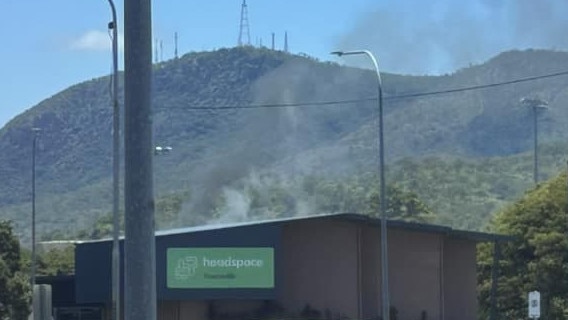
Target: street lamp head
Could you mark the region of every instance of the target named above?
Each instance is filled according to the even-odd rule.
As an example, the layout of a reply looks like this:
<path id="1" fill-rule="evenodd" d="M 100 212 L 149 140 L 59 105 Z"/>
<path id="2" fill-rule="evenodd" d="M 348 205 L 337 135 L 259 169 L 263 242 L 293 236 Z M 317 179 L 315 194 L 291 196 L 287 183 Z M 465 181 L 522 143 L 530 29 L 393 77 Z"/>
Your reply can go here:
<path id="1" fill-rule="evenodd" d="M 521 99 L 520 98 L 520 103 L 521 103 L 530 107 L 534 107 L 545 108 L 550 104 L 545 100 L 544 100 L 536 98 L 529 98 L 525 97 Z"/>
<path id="2" fill-rule="evenodd" d="M 40 134 L 41 130 L 41 128 L 36 127 L 32 127 L 31 130 L 33 134 L 34 138 L 34 139 Z"/>
<path id="3" fill-rule="evenodd" d="M 349 55 L 358 55 L 365 54 L 369 56 L 375 58 L 369 50 L 352 50 L 350 51 L 335 51 L 331 52 L 332 55 L 336 55 L 340 57 L 342 56 Z"/>
<path id="4" fill-rule="evenodd" d="M 156 146 L 154 149 L 154 154 L 157 155 L 168 154 L 173 148 L 169 146 L 164 146 L 166 147 L 160 146 Z"/>

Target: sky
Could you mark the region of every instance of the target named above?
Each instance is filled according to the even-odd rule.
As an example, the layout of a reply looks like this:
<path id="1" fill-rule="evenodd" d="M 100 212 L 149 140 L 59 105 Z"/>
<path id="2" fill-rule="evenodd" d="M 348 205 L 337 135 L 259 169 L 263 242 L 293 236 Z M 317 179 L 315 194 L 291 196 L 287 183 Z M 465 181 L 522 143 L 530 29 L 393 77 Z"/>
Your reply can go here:
<path id="1" fill-rule="evenodd" d="M 568 19 L 563 19 L 568 10 L 568 1 L 562 0 L 343 0 L 247 0 L 251 44 L 270 45 L 272 32 L 276 33 L 276 47 L 282 49 L 284 32 L 288 32 L 290 52 L 303 53 L 325 60 L 335 60 L 328 53 L 334 50 L 369 49 L 377 56 L 382 71 L 406 74 L 435 74 L 450 73 L 471 64 L 478 64 L 503 51 L 514 49 L 537 48 L 564 50 L 568 48 Z M 71 85 L 109 74 L 111 70 L 110 38 L 107 32 L 107 24 L 111 18 L 108 0 L 1 0 L 0 37 L 3 41 L 0 53 L 0 127 L 19 114 Z M 237 45 L 242 0 L 152 0 L 153 38 L 162 42 L 162 60 L 172 59 L 174 52 L 174 32 L 178 33 L 178 50 L 180 55 L 192 51 L 212 50 Z M 118 8 L 119 30 L 123 30 L 123 0 L 115 0 Z M 366 66 L 366 61 L 351 59 L 338 62 Z"/>

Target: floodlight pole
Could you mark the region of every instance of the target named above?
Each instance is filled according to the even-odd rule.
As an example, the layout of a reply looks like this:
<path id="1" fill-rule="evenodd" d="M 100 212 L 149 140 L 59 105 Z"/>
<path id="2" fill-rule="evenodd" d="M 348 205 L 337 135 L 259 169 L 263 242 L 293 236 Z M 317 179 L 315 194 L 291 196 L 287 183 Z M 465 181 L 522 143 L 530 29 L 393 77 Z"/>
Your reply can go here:
<path id="1" fill-rule="evenodd" d="M 534 145 L 533 170 L 533 174 L 534 184 L 537 185 L 538 183 L 539 176 L 538 171 L 538 130 L 537 111 L 537 107 L 533 105 L 532 109 L 533 113 L 533 139 Z"/>
<path id="2" fill-rule="evenodd" d="M 534 153 L 533 158 L 533 176 L 534 184 L 537 185 L 539 180 L 538 159 L 538 109 L 547 109 L 548 102 L 540 99 L 523 98 L 520 102 L 526 105 L 532 109 L 533 115 L 533 145 L 534 143 L 533 150 Z"/>
<path id="3" fill-rule="evenodd" d="M 31 242 L 32 240 L 31 266 L 30 285 L 31 283 L 32 300 L 33 298 L 33 292 L 36 281 L 36 267 L 37 263 L 36 250 L 36 157 L 37 141 L 39 133 L 41 129 L 33 127 L 32 130 L 33 134 L 32 149 L 32 190 L 31 194 L 32 200 L 32 220 L 31 225 L 32 229 Z"/>
<path id="4" fill-rule="evenodd" d="M 381 261 L 381 276 L 382 320 L 390 320 L 389 286 L 388 267 L 387 224 L 386 210 L 387 205 L 385 175 L 384 144 L 384 133 L 382 83 L 378 62 L 372 53 L 368 50 L 358 50 L 356 51 L 337 51 L 331 53 L 338 56 L 349 55 L 365 55 L 371 59 L 375 70 L 378 82 L 378 87 L 379 135 L 379 163 L 380 185 L 380 229 Z"/>

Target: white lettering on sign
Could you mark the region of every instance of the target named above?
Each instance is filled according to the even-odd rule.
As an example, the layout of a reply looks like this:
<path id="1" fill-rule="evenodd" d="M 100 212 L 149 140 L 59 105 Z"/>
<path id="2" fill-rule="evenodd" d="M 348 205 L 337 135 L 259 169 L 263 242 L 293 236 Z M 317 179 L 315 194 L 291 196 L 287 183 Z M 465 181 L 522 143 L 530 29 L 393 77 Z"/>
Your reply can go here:
<path id="1" fill-rule="evenodd" d="M 203 262 L 203 266 L 208 267 L 216 267 L 233 268 L 237 268 L 237 269 L 241 268 L 254 267 L 259 268 L 263 267 L 263 260 L 257 259 L 233 259 L 232 257 L 228 257 L 224 259 L 209 259 L 206 257 L 201 258 Z"/>

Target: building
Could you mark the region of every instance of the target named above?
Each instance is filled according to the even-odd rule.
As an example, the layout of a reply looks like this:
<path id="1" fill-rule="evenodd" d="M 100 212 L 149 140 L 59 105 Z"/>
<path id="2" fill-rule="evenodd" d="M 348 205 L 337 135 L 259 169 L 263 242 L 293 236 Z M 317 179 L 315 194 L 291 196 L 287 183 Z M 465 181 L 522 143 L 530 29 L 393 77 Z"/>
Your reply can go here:
<path id="1" fill-rule="evenodd" d="M 380 269 L 379 220 L 359 214 L 333 214 L 244 223 L 185 228 L 156 233 L 156 255 L 158 314 L 159 320 L 198 319 L 259 319 L 272 313 L 328 319 L 378 319 L 380 314 Z M 424 319 L 477 320 L 476 244 L 480 242 L 498 240 L 501 236 L 484 233 L 461 231 L 447 227 L 390 220 L 388 224 L 389 278 L 391 305 L 399 320 Z M 53 303 L 61 319 L 74 319 L 72 315 L 87 309 L 91 317 L 84 313 L 80 319 L 109 319 L 111 303 L 111 240 L 81 242 L 76 245 L 76 271 L 73 279 L 65 279 L 74 282 L 74 301 L 61 304 L 54 298 L 57 294 L 64 296 L 54 279 L 44 280 L 53 284 L 54 299 Z"/>

